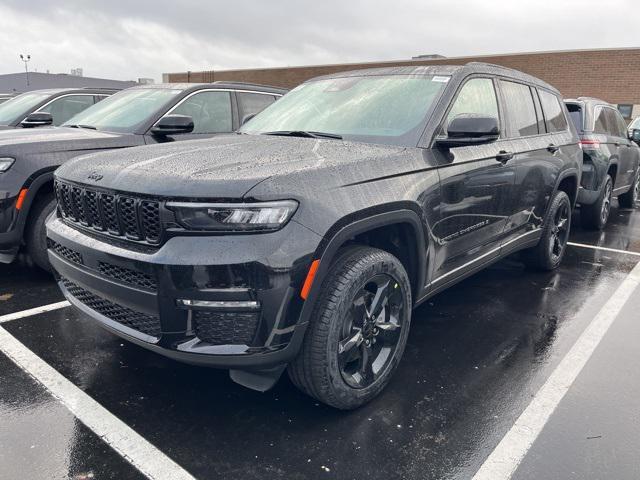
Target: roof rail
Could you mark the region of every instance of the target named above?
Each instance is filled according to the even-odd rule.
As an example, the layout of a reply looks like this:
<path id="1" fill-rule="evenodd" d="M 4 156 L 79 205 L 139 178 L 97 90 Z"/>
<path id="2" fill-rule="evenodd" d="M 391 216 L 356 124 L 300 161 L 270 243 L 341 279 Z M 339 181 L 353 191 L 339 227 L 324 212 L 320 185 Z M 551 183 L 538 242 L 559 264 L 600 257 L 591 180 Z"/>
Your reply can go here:
<path id="1" fill-rule="evenodd" d="M 280 90 L 288 90 L 284 87 L 281 87 L 256 83 L 238 81 L 234 81 L 230 80 L 230 81 L 218 80 L 211 83 L 215 84 L 231 84 L 240 86 L 259 87 Z"/>

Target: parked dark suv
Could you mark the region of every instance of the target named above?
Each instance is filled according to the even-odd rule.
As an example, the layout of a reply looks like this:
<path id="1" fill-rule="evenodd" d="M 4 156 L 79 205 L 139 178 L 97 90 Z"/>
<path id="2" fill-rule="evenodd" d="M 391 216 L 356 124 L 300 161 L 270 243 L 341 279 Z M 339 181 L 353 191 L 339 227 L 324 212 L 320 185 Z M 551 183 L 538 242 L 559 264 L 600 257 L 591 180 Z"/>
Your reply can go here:
<path id="1" fill-rule="evenodd" d="M 606 226 L 609 216 L 612 197 L 617 195 L 620 206 L 626 208 L 634 208 L 640 188 L 640 149 L 627 132 L 627 126 L 621 114 L 614 106 L 595 98 L 579 97 L 581 98 L 566 100 L 567 108 L 580 136 L 583 153 L 583 162 L 581 182 L 577 201 L 580 206 L 580 219 L 584 227 L 594 229 L 602 229 Z"/>
<path id="2" fill-rule="evenodd" d="M 36 90 L 19 95 L 0 105 L 0 130 L 12 129 L 21 127 L 28 128 L 47 126 L 51 125 L 58 126 L 66 122 L 75 115 L 113 94 L 119 91 L 115 89 L 93 88 L 67 88 L 61 89 Z"/>
<path id="3" fill-rule="evenodd" d="M 475 63 L 469 65 L 391 68 L 342 73 L 307 81 L 247 123 L 238 134 L 206 140 L 109 152 L 68 162 L 56 172 L 57 214 L 48 221 L 49 254 L 62 290 L 72 304 L 112 332 L 148 349 L 184 362 L 230 369 L 233 380 L 260 391 L 270 388 L 288 365 L 292 381 L 311 396 L 341 409 L 355 408 L 375 397 L 389 380 L 401 358 L 408 335 L 412 308 L 443 289 L 512 252 L 525 249 L 523 259 L 534 268 L 555 269 L 563 258 L 579 181 L 581 157 L 578 139 L 558 92 L 540 80 L 510 69 Z"/>
<path id="4" fill-rule="evenodd" d="M 170 84 L 134 87 L 120 92 L 75 116 L 61 128 L 43 129 L 22 129 L 0 132 L 0 263 L 10 263 L 15 257 L 23 242 L 36 264 L 45 269 L 49 269 L 44 224 L 45 219 L 55 208 L 53 189 L 53 171 L 60 165 L 71 158 L 88 153 L 155 143 L 207 137 L 236 130 L 242 119 L 260 111 L 285 93 L 282 89 L 239 83 L 215 83 L 211 84 Z"/>

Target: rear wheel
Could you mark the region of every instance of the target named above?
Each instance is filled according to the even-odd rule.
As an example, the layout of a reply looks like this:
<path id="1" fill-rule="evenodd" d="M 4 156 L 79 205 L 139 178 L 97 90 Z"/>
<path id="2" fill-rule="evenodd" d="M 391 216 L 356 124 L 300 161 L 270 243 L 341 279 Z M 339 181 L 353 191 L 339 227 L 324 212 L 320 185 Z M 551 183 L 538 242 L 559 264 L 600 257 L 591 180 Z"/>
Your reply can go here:
<path id="1" fill-rule="evenodd" d="M 548 213 L 544 224 L 541 238 L 537 245 L 523 252 L 523 258 L 527 266 L 540 270 L 544 270 L 549 271 L 557 268 L 560 264 L 564 255 L 569 236 L 571 220 L 571 203 L 567 194 L 563 191 L 557 191 L 552 198 Z"/>
<path id="2" fill-rule="evenodd" d="M 635 208 L 637 200 L 640 195 L 640 171 L 637 172 L 634 180 L 632 186 L 629 191 L 623 194 L 618 196 L 618 200 L 619 204 L 622 208 Z"/>
<path id="3" fill-rule="evenodd" d="M 51 268 L 48 258 L 47 251 L 46 233 L 45 222 L 47 218 L 55 209 L 55 199 L 53 194 L 47 194 L 37 199 L 31 209 L 26 231 L 26 243 L 27 251 L 35 264 L 44 270 L 50 272 Z"/>
<path id="4" fill-rule="evenodd" d="M 581 223 L 584 228 L 596 230 L 601 230 L 606 226 L 610 214 L 613 186 L 613 181 L 611 176 L 607 175 L 598 200 L 593 205 L 581 205 L 580 212 L 580 217 Z"/>
<path id="5" fill-rule="evenodd" d="M 408 275 L 399 260 L 388 252 L 368 247 L 357 247 L 345 249 L 332 266 L 331 272 L 324 281 L 299 355 L 289 367 L 289 375 L 295 385 L 309 395 L 327 404 L 340 409 L 354 409 L 370 401 L 386 386 L 400 361 L 406 344 L 411 319 L 411 293 Z"/>

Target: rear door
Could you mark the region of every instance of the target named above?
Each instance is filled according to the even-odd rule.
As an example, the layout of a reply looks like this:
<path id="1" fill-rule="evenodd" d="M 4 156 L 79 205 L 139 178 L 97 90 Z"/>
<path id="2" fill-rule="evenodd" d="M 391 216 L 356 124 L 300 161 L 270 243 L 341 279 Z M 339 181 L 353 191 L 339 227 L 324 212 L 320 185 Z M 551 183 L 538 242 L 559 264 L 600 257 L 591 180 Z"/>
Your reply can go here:
<path id="1" fill-rule="evenodd" d="M 441 186 L 441 199 L 439 207 L 439 219 L 432 227 L 432 231 L 437 240 L 435 259 L 432 272 L 433 284 L 437 288 L 467 271 L 475 265 L 480 265 L 498 256 L 507 215 L 509 195 L 514 181 L 514 172 L 501 161 L 501 152 L 507 148 L 502 139 L 495 142 L 481 145 L 456 147 L 445 150 L 434 150 L 442 157 L 443 167 L 438 170 Z M 461 86 L 443 121 L 442 130 L 446 133 L 446 127 L 452 119 L 461 114 L 472 114 L 501 118 L 494 78 L 472 77 Z"/>
<path id="2" fill-rule="evenodd" d="M 537 241 L 550 199 L 563 166 L 578 154 L 579 150 L 576 139 L 569 126 L 562 103 L 556 94 L 527 84 L 505 79 L 500 81 L 500 88 L 505 106 L 505 115 L 507 122 L 507 131 L 514 157 L 510 162 L 511 168 L 515 168 L 515 180 L 509 205 L 510 210 L 505 229 L 505 237 L 503 245 L 504 253 Z"/>

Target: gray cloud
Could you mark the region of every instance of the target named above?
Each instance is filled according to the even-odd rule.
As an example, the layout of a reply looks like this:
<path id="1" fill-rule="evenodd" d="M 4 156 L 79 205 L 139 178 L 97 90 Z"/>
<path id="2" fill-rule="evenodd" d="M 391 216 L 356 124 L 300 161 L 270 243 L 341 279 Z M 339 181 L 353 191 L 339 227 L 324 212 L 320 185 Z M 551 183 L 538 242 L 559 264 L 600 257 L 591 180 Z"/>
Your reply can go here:
<path id="1" fill-rule="evenodd" d="M 86 75 L 128 79 L 145 76 L 159 79 L 162 72 L 207 69 L 239 68 L 400 59 L 423 53 L 438 53 L 449 56 L 521 51 L 638 46 L 632 0 L 612 0 L 607 2 L 607 11 L 628 12 L 617 17 L 613 23 L 603 23 L 602 0 L 478 0 L 456 1 L 445 0 L 349 1 L 326 0 L 322 2 L 241 0 L 234 2 L 206 2 L 191 0 L 175 2 L 111 0 L 107 3 L 94 0 L 67 0 L 63 3 L 49 0 L 4 0 L 0 5 L 0 73 L 18 71 L 21 67 L 17 54 L 27 52 L 33 56 L 31 67 L 41 71 L 66 72 L 75 67 L 83 67 Z"/>

